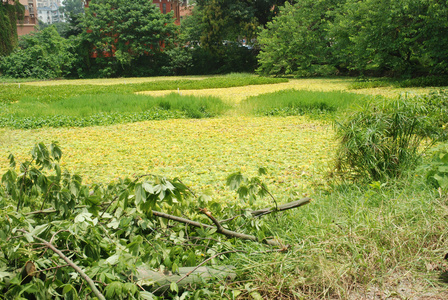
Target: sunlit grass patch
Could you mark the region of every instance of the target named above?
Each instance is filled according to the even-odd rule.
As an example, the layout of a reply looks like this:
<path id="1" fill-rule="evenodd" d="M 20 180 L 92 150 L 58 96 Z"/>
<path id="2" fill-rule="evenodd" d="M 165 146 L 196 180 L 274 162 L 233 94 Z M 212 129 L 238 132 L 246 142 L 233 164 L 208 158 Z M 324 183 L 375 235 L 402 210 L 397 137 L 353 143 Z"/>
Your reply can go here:
<path id="1" fill-rule="evenodd" d="M 36 101 L 45 102 L 58 101 L 74 96 L 111 93 L 120 94 L 130 94 L 143 91 L 172 90 L 176 90 L 220 88 L 254 85 L 279 83 L 288 81 L 287 79 L 262 77 L 248 74 L 231 74 L 226 76 L 222 76 L 208 77 L 201 80 L 193 79 L 189 79 L 189 77 L 174 80 L 164 78 L 160 80 L 149 80 L 133 83 L 119 82 L 115 84 L 90 84 L 90 81 L 83 82 L 82 87 L 78 84 L 46 85 L 39 85 L 19 83 L 13 84 L 0 84 L 0 102 L 9 103 L 19 101 L 31 95 Z"/>
<path id="2" fill-rule="evenodd" d="M 215 96 L 231 103 L 236 104 L 243 100 L 253 96 L 285 90 L 295 89 L 295 90 L 330 91 L 342 91 L 347 89 L 351 81 L 350 79 L 291 79 L 287 82 L 275 83 L 246 86 L 219 88 L 199 89 L 192 90 L 188 89 L 148 91 L 139 92 L 138 93 L 155 96 L 160 96 L 175 92 L 183 95 L 206 96 Z"/>
<path id="3" fill-rule="evenodd" d="M 332 91 L 324 92 L 312 91 L 284 90 L 277 92 L 251 97 L 241 103 L 240 108 L 242 112 L 249 113 L 256 115 L 277 116 L 301 115 L 306 114 L 317 114 L 332 113 L 337 111 L 341 111 L 356 103 L 360 104 L 366 101 L 366 96 L 362 95 L 338 91 Z"/>
<path id="4" fill-rule="evenodd" d="M 105 85 L 128 84 L 133 84 L 159 81 L 170 80 L 176 81 L 177 80 L 202 80 L 207 78 L 211 78 L 213 76 L 159 76 L 155 77 L 141 77 L 119 78 L 109 78 L 87 79 L 72 79 L 56 80 L 34 81 L 23 83 L 27 85 L 38 86 L 46 86 L 69 85 Z"/>

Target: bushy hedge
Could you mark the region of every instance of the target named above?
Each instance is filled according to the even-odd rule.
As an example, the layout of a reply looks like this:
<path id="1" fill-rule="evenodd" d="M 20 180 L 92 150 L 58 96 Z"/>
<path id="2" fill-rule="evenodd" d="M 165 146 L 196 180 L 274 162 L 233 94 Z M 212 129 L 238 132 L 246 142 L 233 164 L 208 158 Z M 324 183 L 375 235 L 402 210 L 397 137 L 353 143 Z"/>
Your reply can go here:
<path id="1" fill-rule="evenodd" d="M 23 36 L 20 41 L 19 46 L 11 55 L 0 58 L 0 71 L 6 76 L 17 78 L 40 78 L 40 79 L 64 77 L 69 75 L 74 61 L 74 56 L 70 51 L 70 46 L 68 40 L 61 38 L 54 27 L 50 26 L 42 31 Z"/>

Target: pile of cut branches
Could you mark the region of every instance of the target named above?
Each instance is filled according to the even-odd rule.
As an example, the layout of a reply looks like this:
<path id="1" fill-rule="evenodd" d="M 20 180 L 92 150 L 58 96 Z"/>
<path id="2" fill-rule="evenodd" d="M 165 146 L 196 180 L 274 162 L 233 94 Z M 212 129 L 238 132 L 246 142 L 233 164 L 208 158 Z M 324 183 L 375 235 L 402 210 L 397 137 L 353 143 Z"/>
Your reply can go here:
<path id="1" fill-rule="evenodd" d="M 171 297 L 181 289 L 191 290 L 209 280 L 235 278 L 234 267 L 217 263 L 235 252 L 247 252 L 235 246 L 237 239 L 266 244 L 270 251 L 286 252 L 289 248 L 277 239 L 268 238 L 273 235 L 258 217 L 263 215 L 297 207 L 309 203 L 309 197 L 279 206 L 259 177 L 247 178 L 238 172 L 228 177 L 228 185 L 237 191 L 241 198 L 251 201 L 257 197 L 269 195 L 275 203 L 274 207 L 252 211 L 242 206 L 222 212 L 215 212 L 210 208 L 218 205 L 205 196 L 197 196 L 178 179 L 170 180 L 156 175 L 145 175 L 132 179 L 126 178 L 107 185 L 83 185 L 81 176 L 62 171 L 59 163 L 63 153 L 55 142 L 48 147 L 41 143 L 32 148 L 30 160 L 17 164 L 14 157 L 10 155 L 10 168 L 1 178 L 0 195 L 0 289 L 3 293 L 0 297 L 20 299 L 57 299 L 61 297 L 78 298 L 95 297 L 99 299 L 154 299 L 158 296 Z M 257 218 L 257 231 L 253 229 L 247 219 Z M 266 171 L 260 168 L 260 175 Z"/>

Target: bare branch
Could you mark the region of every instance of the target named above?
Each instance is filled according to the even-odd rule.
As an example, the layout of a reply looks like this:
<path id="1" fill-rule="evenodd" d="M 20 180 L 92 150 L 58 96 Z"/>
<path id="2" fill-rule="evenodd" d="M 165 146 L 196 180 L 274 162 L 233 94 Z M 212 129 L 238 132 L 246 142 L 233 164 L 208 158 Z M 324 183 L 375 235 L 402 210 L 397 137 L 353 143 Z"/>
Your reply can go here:
<path id="1" fill-rule="evenodd" d="M 199 208 L 199 210 L 203 213 L 216 225 L 218 234 L 219 233 L 222 233 L 223 229 L 224 229 L 218 220 L 212 216 L 211 212 L 209 211 L 205 208 L 203 209 Z"/>
<path id="2" fill-rule="evenodd" d="M 311 202 L 311 198 L 306 197 L 301 199 L 281 205 L 280 205 L 276 208 L 267 208 L 259 210 L 253 211 L 250 213 L 254 216 L 260 216 L 271 213 L 277 211 L 283 211 L 302 206 Z"/>
<path id="3" fill-rule="evenodd" d="M 201 228 L 215 229 L 216 227 L 187 219 L 175 216 L 160 212 L 156 211 L 152 211 L 152 214 L 155 216 L 164 218 L 183 223 L 196 227 Z M 258 238 L 254 236 L 240 233 L 236 232 L 223 228 L 222 227 L 222 231 L 218 232 L 229 237 L 260 242 Z M 278 246 L 282 247 L 282 244 L 275 240 L 265 240 L 261 241 L 273 246 Z"/>

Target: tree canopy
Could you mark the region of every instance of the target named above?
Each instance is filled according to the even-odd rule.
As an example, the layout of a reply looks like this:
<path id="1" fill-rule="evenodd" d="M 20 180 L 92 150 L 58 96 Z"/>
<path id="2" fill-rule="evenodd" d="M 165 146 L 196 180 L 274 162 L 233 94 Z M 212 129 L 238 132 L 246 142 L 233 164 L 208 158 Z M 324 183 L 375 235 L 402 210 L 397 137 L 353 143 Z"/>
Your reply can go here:
<path id="1" fill-rule="evenodd" d="M 170 45 L 174 34 L 174 19 L 172 14 L 162 14 L 159 10 L 152 2 L 145 0 L 125 1 L 127 0 L 94 0 L 89 3 L 82 25 L 88 29 L 82 34 L 85 41 L 89 43 L 93 52 L 93 55 L 103 59 L 108 66 L 105 68 L 112 68 L 111 65 L 117 64 L 123 68 L 130 67 L 135 60 L 143 56 L 151 56 L 157 54 Z"/>
<path id="2" fill-rule="evenodd" d="M 187 30 L 195 35 L 190 35 L 191 40 L 195 40 L 200 41 L 202 46 L 206 48 L 216 49 L 216 45 L 220 45 L 223 41 L 228 40 L 234 41 L 239 37 L 244 37 L 250 39 L 256 37 L 259 25 L 263 26 L 274 17 L 278 10 L 279 5 L 283 5 L 285 1 L 271 0 L 260 0 L 262 1 L 248 0 L 239 1 L 233 0 L 197 0 L 191 21 L 186 24 Z"/>
<path id="3" fill-rule="evenodd" d="M 316 1 L 298 0 L 295 5 L 286 5 L 261 34 L 259 39 L 262 49 L 259 58 L 260 65 L 259 72 L 266 74 L 321 75 L 336 74 L 355 74 L 401 76 L 415 76 L 429 74 L 443 74 L 447 72 L 448 32 L 447 3 L 435 0 L 400 0 L 396 1 L 370 0 L 348 0 L 342 1 L 322 0 Z"/>

